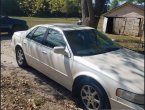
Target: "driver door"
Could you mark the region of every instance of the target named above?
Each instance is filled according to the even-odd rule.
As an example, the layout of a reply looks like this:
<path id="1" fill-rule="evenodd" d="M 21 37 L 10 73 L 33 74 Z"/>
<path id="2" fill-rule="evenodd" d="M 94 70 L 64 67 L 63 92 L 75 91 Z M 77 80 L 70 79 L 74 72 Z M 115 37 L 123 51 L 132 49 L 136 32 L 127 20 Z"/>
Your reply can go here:
<path id="1" fill-rule="evenodd" d="M 72 74 L 71 70 L 72 66 L 72 59 L 67 57 L 68 56 L 65 56 L 61 54 L 54 53 L 53 48 L 56 46 L 62 46 L 66 48 L 66 50 L 68 49 L 62 33 L 54 29 L 49 29 L 48 35 L 46 37 L 44 41 L 45 41 L 42 50 L 43 51 L 41 57 L 42 55 L 42 61 L 44 65 L 43 67 L 45 67 L 47 74 L 47 75 L 57 82 L 61 84 L 67 88 L 69 88 L 72 82 Z"/>

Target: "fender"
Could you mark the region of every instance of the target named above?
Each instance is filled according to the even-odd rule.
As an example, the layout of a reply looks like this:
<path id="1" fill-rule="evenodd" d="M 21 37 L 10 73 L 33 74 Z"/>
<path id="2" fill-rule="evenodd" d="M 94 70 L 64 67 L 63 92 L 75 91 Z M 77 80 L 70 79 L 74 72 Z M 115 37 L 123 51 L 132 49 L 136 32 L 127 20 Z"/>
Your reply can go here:
<path id="1" fill-rule="evenodd" d="M 21 43 L 17 43 L 15 47 L 15 50 L 18 46 L 21 47 L 23 50 L 22 45 Z"/>
<path id="2" fill-rule="evenodd" d="M 108 90 L 107 89 L 108 87 L 106 85 L 104 80 L 98 76 L 97 75 L 97 74 L 86 71 L 78 73 L 74 76 L 73 77 L 74 80 L 73 85 L 75 81 L 78 77 L 85 77 L 83 76 L 88 77 L 93 79 L 101 85 L 106 92 L 109 98 L 110 95 Z M 73 86 L 72 84 L 72 88 L 73 90 Z M 101 73 L 100 72 L 100 74 L 101 74 Z"/>

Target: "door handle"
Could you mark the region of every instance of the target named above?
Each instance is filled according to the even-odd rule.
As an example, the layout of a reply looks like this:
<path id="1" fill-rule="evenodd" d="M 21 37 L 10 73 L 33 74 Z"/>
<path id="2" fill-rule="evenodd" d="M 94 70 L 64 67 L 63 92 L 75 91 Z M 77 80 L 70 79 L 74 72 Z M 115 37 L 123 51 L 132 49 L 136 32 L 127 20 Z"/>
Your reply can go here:
<path id="1" fill-rule="evenodd" d="M 46 51 L 42 51 L 42 53 L 47 54 L 47 52 Z"/>

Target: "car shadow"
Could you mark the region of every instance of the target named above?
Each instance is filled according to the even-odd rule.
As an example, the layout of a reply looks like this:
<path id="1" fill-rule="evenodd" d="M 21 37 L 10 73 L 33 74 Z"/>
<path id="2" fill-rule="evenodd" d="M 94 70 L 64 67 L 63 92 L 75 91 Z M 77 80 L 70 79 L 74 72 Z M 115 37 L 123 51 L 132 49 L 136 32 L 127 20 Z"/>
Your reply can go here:
<path id="1" fill-rule="evenodd" d="M 42 73 L 38 71 L 32 67 L 28 66 L 30 67 L 24 68 L 24 69 L 29 72 L 36 76 L 36 79 L 35 79 L 37 83 L 40 83 L 38 84 L 43 85 L 44 83 L 49 85 L 54 89 L 53 93 L 50 94 L 53 95 L 55 99 L 60 101 L 61 100 L 67 99 L 70 100 L 74 101 L 75 105 L 80 108 L 82 108 L 82 106 L 80 102 L 77 98 L 73 97 L 71 92 L 61 85 L 48 77 Z"/>

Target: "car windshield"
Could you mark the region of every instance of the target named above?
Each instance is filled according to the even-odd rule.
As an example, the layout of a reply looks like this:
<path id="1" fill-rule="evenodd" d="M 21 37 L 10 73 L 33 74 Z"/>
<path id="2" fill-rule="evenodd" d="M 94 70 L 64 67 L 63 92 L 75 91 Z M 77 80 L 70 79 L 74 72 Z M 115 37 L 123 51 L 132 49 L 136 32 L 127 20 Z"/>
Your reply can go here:
<path id="1" fill-rule="evenodd" d="M 94 29 L 87 29 L 83 30 L 65 30 L 64 33 L 72 50 L 73 54 L 76 56 L 83 56 L 94 55 L 103 53 L 111 51 L 114 51 L 120 49 L 120 46 L 116 43 L 111 40 L 105 35 L 98 31 Z"/>

